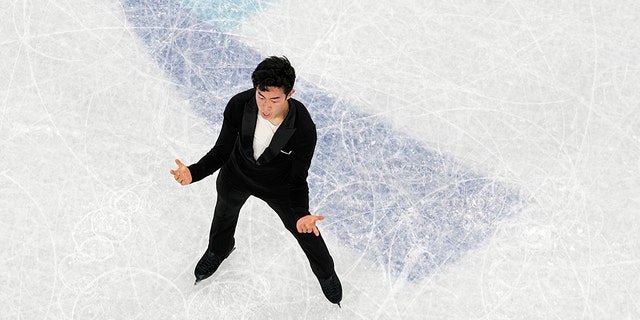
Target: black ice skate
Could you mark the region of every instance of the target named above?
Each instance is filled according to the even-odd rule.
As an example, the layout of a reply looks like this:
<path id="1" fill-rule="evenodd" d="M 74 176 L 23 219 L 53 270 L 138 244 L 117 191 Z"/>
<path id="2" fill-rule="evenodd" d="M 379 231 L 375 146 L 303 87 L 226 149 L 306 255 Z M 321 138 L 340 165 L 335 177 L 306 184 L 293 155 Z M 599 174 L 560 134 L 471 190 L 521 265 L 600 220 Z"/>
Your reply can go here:
<path id="1" fill-rule="evenodd" d="M 341 283 L 337 275 L 335 272 L 332 276 L 326 279 L 319 279 L 320 284 L 323 292 L 326 298 L 332 303 L 336 304 L 341 308 L 340 304 L 342 297 L 342 290 Z"/>
<path id="2" fill-rule="evenodd" d="M 218 268 L 222 262 L 224 260 L 235 250 L 235 246 L 225 255 L 217 255 L 211 251 L 207 250 L 197 264 L 194 272 L 196 279 L 194 285 L 203 280 L 211 276 Z"/>

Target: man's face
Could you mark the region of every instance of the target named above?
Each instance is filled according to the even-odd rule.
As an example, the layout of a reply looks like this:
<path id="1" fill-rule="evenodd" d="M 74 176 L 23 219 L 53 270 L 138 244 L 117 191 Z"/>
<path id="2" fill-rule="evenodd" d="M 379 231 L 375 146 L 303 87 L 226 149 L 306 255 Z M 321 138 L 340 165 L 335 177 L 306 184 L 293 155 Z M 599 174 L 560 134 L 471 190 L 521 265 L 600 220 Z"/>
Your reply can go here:
<path id="1" fill-rule="evenodd" d="M 256 100 L 258 107 L 260 116 L 265 119 L 275 124 L 278 124 L 284 120 L 289 109 L 288 101 L 294 92 L 296 90 L 292 90 L 288 95 L 284 95 L 284 89 L 280 87 L 267 87 L 265 91 L 262 91 L 256 88 Z"/>

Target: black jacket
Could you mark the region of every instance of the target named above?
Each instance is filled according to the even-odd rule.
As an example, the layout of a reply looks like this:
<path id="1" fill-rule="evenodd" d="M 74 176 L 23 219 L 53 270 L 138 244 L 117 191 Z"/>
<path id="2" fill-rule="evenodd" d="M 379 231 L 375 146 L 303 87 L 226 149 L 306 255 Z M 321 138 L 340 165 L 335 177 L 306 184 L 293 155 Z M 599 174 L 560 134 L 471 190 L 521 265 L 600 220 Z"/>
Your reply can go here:
<path id="1" fill-rule="evenodd" d="M 258 113 L 254 88 L 231 97 L 225 109 L 222 127 L 215 145 L 203 158 L 189 167 L 194 182 L 201 180 L 222 167 L 221 175 L 229 178 L 234 185 L 247 190 L 257 197 L 265 199 L 280 199 L 288 201 L 297 215 L 309 214 L 309 192 L 307 178 L 317 139 L 316 128 L 306 107 L 300 102 L 294 99 L 289 99 L 289 113 L 275 133 L 269 146 L 256 161 L 253 156 L 253 139 Z"/>

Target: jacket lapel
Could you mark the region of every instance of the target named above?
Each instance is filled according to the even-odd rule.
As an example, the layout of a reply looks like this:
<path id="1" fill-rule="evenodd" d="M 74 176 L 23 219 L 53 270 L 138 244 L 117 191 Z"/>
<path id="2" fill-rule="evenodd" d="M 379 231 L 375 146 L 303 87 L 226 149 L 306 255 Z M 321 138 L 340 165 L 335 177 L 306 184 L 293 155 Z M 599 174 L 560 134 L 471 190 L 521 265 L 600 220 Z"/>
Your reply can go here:
<path id="1" fill-rule="evenodd" d="M 275 133 L 272 139 L 270 144 L 261 156 L 258 158 L 257 163 L 262 164 L 267 163 L 277 156 L 289 140 L 296 130 L 294 126 L 296 118 L 296 109 L 294 100 L 290 99 L 290 106 L 288 115 L 280 126 Z M 254 126 L 253 130 L 255 130 L 255 120 L 254 122 Z"/>
<path id="2" fill-rule="evenodd" d="M 258 109 L 254 99 L 252 99 L 246 103 L 244 110 L 241 129 L 240 136 L 241 134 L 241 143 L 242 151 L 247 159 L 254 160 L 253 155 L 253 141 L 256 124 L 258 113 Z"/>

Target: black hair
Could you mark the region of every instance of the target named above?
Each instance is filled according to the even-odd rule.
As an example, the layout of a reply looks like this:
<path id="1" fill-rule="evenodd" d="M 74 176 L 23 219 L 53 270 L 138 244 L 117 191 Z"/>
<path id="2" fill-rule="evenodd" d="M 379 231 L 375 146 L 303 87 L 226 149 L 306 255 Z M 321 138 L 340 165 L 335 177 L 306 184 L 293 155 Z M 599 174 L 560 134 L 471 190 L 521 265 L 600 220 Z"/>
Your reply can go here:
<path id="1" fill-rule="evenodd" d="M 260 63 L 258 65 L 251 76 L 254 88 L 263 91 L 267 91 L 267 87 L 278 87 L 282 88 L 286 96 L 292 91 L 295 81 L 295 71 L 286 57 L 280 57 L 272 56 L 265 59 Z"/>

